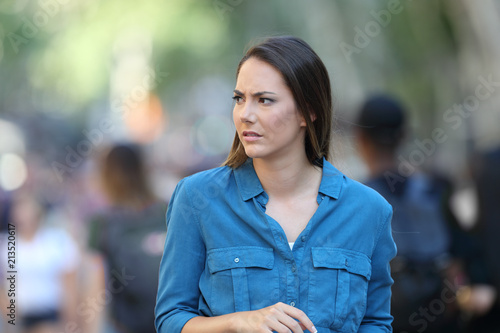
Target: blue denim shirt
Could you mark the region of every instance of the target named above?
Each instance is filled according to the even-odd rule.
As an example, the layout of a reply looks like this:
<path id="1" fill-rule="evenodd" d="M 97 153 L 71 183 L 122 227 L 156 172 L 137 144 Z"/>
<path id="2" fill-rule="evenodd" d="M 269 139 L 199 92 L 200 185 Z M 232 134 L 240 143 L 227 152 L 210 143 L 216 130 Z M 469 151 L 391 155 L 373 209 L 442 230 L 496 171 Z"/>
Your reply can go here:
<path id="1" fill-rule="evenodd" d="M 163 258 L 160 267 L 160 277 L 156 309 L 156 326 L 159 333 L 179 333 L 188 320 L 196 316 L 216 316 L 239 311 L 256 310 L 281 302 L 297 307 L 306 313 L 320 333 L 333 332 L 391 332 L 390 300 L 392 283 L 389 262 L 397 253 L 391 234 L 392 207 L 375 191 L 346 177 L 328 162 L 324 160 L 322 178 L 317 199 L 319 207 L 295 242 L 292 251 L 282 227 L 264 212 L 268 198 L 254 170 L 252 160 L 248 160 L 237 169 L 222 167 L 202 172 L 183 179 L 176 188 L 167 211 L 167 225 L 168 229 Z"/>

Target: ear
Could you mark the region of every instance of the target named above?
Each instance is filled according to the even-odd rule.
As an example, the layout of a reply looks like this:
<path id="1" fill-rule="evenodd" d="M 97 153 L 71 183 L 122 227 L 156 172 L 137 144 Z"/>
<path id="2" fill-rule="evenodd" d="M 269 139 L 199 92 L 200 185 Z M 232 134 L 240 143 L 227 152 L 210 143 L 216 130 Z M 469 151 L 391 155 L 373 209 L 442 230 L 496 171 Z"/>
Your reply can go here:
<path id="1" fill-rule="evenodd" d="M 310 117 L 311 122 L 314 122 L 317 118 L 316 112 L 314 110 L 309 104 L 308 107 L 308 113 Z"/>
<path id="2" fill-rule="evenodd" d="M 308 114 L 310 118 L 311 122 L 314 122 L 317 118 L 316 114 L 309 106 L 308 113 Z M 300 126 L 306 127 L 307 124 L 306 123 L 304 116 L 301 115 L 301 121 Z"/>
<path id="3" fill-rule="evenodd" d="M 312 110 L 310 110 L 310 117 L 312 122 L 314 122 L 317 118 L 316 113 Z"/>

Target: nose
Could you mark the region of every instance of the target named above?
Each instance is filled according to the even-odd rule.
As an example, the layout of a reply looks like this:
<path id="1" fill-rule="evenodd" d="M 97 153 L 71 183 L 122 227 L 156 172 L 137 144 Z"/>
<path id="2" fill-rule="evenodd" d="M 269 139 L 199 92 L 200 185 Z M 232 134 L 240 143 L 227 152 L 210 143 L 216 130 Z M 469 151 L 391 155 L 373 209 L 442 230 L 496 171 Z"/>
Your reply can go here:
<path id="1" fill-rule="evenodd" d="M 243 104 L 240 108 L 239 117 L 241 122 L 244 123 L 255 123 L 256 119 L 255 109 L 251 102 L 248 102 Z"/>

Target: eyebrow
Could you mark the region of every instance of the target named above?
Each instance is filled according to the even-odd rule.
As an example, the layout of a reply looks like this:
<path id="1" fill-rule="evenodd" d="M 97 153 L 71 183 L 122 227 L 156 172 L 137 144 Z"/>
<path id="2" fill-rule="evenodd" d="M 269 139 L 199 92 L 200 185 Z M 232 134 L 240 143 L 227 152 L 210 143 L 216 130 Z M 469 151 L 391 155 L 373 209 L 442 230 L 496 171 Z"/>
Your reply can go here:
<path id="1" fill-rule="evenodd" d="M 261 92 L 256 92 L 252 94 L 250 94 L 254 97 L 259 97 L 265 94 L 271 94 L 276 95 L 276 93 L 268 91 L 259 91 Z M 238 95 L 240 95 L 244 96 L 245 94 L 240 91 L 236 89 L 233 92 Z"/>

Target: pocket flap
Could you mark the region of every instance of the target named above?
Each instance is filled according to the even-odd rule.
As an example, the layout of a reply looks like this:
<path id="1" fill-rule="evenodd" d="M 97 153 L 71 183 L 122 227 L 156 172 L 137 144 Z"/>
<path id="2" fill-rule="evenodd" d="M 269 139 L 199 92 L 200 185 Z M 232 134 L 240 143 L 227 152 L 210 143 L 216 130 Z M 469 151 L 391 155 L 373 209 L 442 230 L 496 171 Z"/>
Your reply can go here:
<path id="1" fill-rule="evenodd" d="M 312 247 L 312 256 L 313 266 L 317 268 L 344 269 L 351 273 L 363 276 L 369 280 L 371 275 L 371 260 L 364 253 L 344 249 L 321 247 Z"/>
<path id="2" fill-rule="evenodd" d="M 274 256 L 272 248 L 268 248 L 252 246 L 243 246 L 241 247 L 230 247 L 210 250 L 207 254 L 207 258 L 209 270 L 212 274 L 219 271 L 237 268 L 257 267 L 259 268 L 272 269 L 274 265 Z"/>

